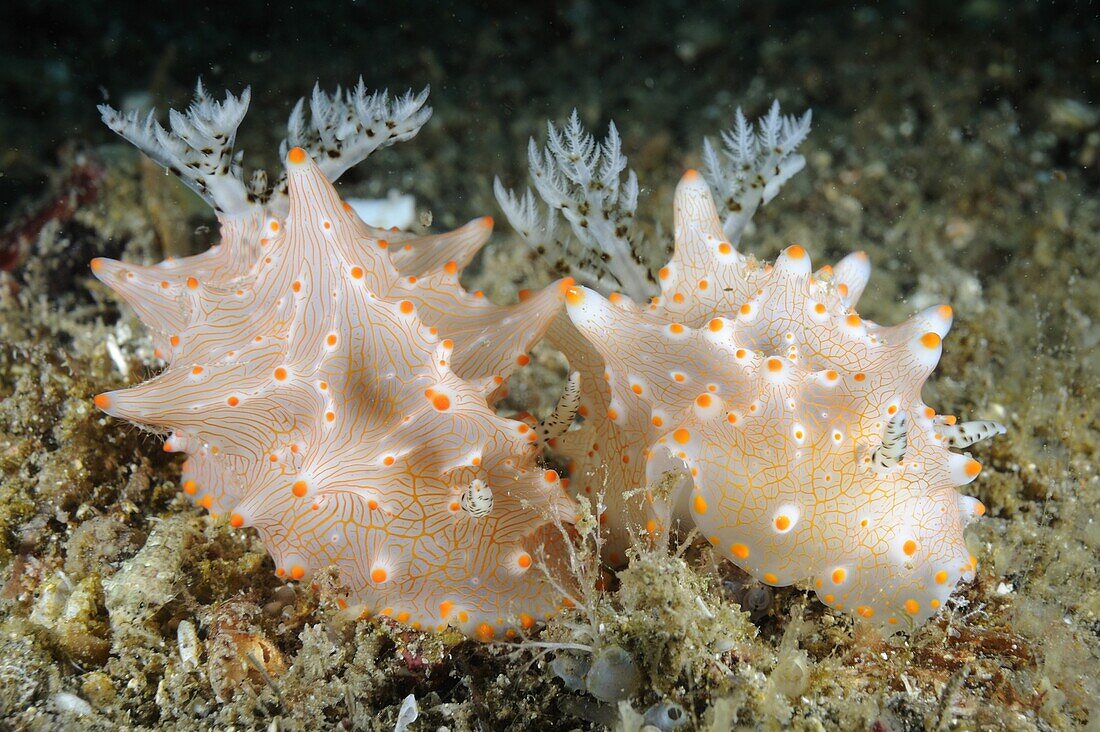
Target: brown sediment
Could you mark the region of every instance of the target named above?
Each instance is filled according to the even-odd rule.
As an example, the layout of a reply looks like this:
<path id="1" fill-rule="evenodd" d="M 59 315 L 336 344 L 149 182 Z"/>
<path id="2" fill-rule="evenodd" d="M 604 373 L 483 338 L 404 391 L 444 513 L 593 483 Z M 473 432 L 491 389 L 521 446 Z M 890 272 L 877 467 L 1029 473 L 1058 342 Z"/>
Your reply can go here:
<path id="1" fill-rule="evenodd" d="M 765 259 L 797 240 L 819 262 L 864 248 L 876 269 L 864 301 L 868 317 L 890 323 L 935 302 L 951 302 L 957 321 L 924 399 L 941 411 L 1007 422 L 1009 434 L 971 450 L 986 468 L 974 486 L 989 512 L 969 533 L 980 579 L 959 591 L 945 612 L 910 638 L 884 642 L 790 588 L 776 591 L 771 607 L 752 625 L 719 591 L 716 563 L 705 547 L 691 547 L 682 559 L 649 551 L 602 595 L 603 643 L 619 645 L 635 658 L 645 684 L 630 704 L 641 713 L 660 700 L 679 703 L 699 730 L 724 706 L 744 725 L 895 729 L 954 724 L 959 728 L 1072 728 L 1097 715 L 1096 634 L 1100 510 L 1097 333 L 1100 293 L 1094 270 L 1100 242 L 1095 166 L 1100 137 L 1059 59 L 1001 27 L 999 36 L 941 28 L 898 45 L 899 21 L 857 12 L 787 34 L 730 23 L 716 37 L 707 24 L 679 20 L 655 34 L 638 18 L 611 46 L 618 55 L 642 47 L 657 53 L 660 68 L 628 69 L 612 63 L 602 79 L 568 77 L 579 50 L 599 57 L 610 43 L 575 33 L 572 48 L 538 47 L 526 68 L 484 76 L 524 24 L 515 19 L 482 26 L 466 72 L 425 51 L 415 78 L 383 61 L 377 78 L 397 86 L 444 80 L 478 99 L 435 96 L 436 117 L 414 144 L 384 155 L 347 190 L 378 196 L 393 184 L 416 193 L 442 229 L 475 215 L 494 214 L 492 174 L 520 181 L 526 137 L 542 134 L 544 116 L 564 118 L 574 104 L 593 125 L 613 115 L 644 187 L 639 223 L 655 238 L 681 169 L 698 164 L 699 141 L 730 125 L 734 103 L 759 113 L 775 94 L 790 108 L 815 108 L 805 167 L 757 217 L 743 247 Z M 86 274 L 86 261 L 97 254 L 156 262 L 160 241 L 182 249 L 194 219 L 166 197 L 153 217 L 137 160 L 106 146 L 98 200 L 49 194 L 39 210 L 12 223 L 25 242 L 0 294 L 0 580 L 0 720 L 12 727 L 247 727 L 392 729 L 404 696 L 415 693 L 425 726 L 518 730 L 538 719 L 546 729 L 597 728 L 620 712 L 586 693 L 568 691 L 539 649 L 477 644 L 350 616 L 340 609 L 341 589 L 323 578 L 313 587 L 281 583 L 253 534 L 203 519 L 178 494 L 178 467 L 151 437 L 96 413 L 90 396 L 147 377 L 159 367 L 146 338 Z M 467 284 L 500 303 L 550 276 L 512 236 L 499 232 Z M 511 386 L 510 404 L 541 414 L 552 408 L 565 370 L 558 354 L 540 346 Z M 258 79 L 259 72 L 300 75 L 294 64 L 236 66 L 224 73 L 228 86 L 291 87 L 298 81 Z M 578 642 L 575 612 L 551 622 L 538 641 Z M 198 663 L 184 662 L 179 637 L 184 621 L 196 628 Z M 806 671 L 804 691 L 788 698 L 775 669 Z M 127 360 L 121 372 L 105 348 L 111 338 Z M 699 649 L 722 638 L 734 645 L 708 655 Z M 731 80 L 725 70 L 747 68 L 752 75 Z M 67 693 L 91 707 L 73 711 Z M 95 118 L 92 98 L 78 112 Z M 301 74 L 322 74 L 303 61 Z"/>

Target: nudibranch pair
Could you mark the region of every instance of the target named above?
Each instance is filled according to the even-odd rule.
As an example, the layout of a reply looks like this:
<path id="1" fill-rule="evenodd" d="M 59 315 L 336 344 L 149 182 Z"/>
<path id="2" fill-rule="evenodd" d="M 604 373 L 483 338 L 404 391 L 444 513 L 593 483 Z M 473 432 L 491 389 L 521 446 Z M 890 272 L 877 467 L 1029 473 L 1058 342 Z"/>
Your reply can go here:
<path id="1" fill-rule="evenodd" d="M 762 581 L 778 587 L 809 579 L 821 600 L 892 630 L 911 629 L 937 611 L 960 580 L 972 577 L 976 566 L 963 541 L 963 527 L 985 508 L 954 490 L 977 477 L 979 463 L 951 450 L 1005 430 L 993 421 L 958 424 L 921 402 L 921 387 L 937 363 L 953 315 L 947 305 L 930 309 L 891 329 L 863 319 L 853 310 L 871 271 L 859 253 L 813 273 L 807 251 L 794 244 L 766 267 L 735 247 L 750 216 L 803 164 L 789 154 L 807 132 L 809 120 L 782 119 L 774 106 L 758 146 L 740 114 L 739 134 L 730 136 L 736 195 L 727 196 L 724 224 L 703 176 L 689 171 L 676 190 L 673 259 L 656 274 L 661 293 L 646 303 L 643 260 L 627 239 L 638 191 L 634 173 L 619 185 L 626 165 L 615 130 L 600 148 L 574 118 L 542 158 L 532 142 L 532 172 L 551 215 L 540 225 L 534 199 L 496 190 L 505 211 L 524 239 L 554 235 L 555 212 L 562 211 L 583 243 L 604 253 L 577 259 L 580 286 L 568 277 L 503 308 L 463 289 L 457 276 L 488 239 L 493 223 L 485 217 L 447 234 L 422 237 L 368 227 L 340 200 L 332 182 L 379 147 L 412 137 L 430 116 L 425 95 L 368 95 L 361 82 L 355 90 L 330 96 L 314 89 L 307 125 L 302 102 L 294 109 L 282 151 L 287 170 L 270 189 L 261 173 L 245 184 L 233 140 L 249 101 L 248 93 L 214 103 L 201 90 L 188 114 L 172 113 L 170 129 L 102 107 L 106 124 L 179 176 L 217 209 L 223 241 L 206 253 L 149 267 L 95 259 L 92 272 L 135 308 L 168 368 L 149 382 L 94 398 L 106 412 L 169 435 L 164 449 L 187 453 L 182 488 L 201 507 L 260 533 L 280 575 L 297 580 L 334 565 L 357 606 L 423 629 L 457 628 L 483 641 L 524 631 L 566 603 L 569 579 L 559 575 L 576 507 L 561 476 L 537 463 L 545 444 L 565 458 L 576 497 L 605 496 L 609 563 L 620 565 L 635 532 L 659 535 L 678 522 L 697 526 L 719 552 Z M 574 372 L 554 414 L 538 426 L 494 412 L 507 380 L 543 335 L 566 355 Z M 628 295 L 609 291 L 600 262 L 627 262 L 611 280 L 631 283 Z M 671 476 L 676 487 L 660 495 L 647 489 Z"/>
<path id="2" fill-rule="evenodd" d="M 93 273 L 136 309 L 168 367 L 159 376 L 132 388 L 97 395 L 94 403 L 109 414 L 168 434 L 164 450 L 185 453 L 182 490 L 211 514 L 228 516 L 231 526 L 256 528 L 281 575 L 297 581 L 335 565 L 355 604 L 418 628 L 441 629 L 450 625 L 483 640 L 514 635 L 555 611 L 564 599 L 538 568 L 543 552 L 551 565 L 576 511 L 558 475 L 535 464 L 542 441 L 528 423 L 498 416 L 492 408 L 512 371 L 528 362 L 528 351 L 560 312 L 568 279 L 505 308 L 461 288 L 458 274 L 490 236 L 492 219 L 480 218 L 451 233 L 420 238 L 366 226 L 339 197 L 331 182 L 350 165 L 381 146 L 412 136 L 427 119 L 426 94 L 394 100 L 359 89 L 330 97 L 315 90 L 308 132 L 297 107 L 283 149 L 286 171 L 272 193 L 243 183 L 231 145 L 249 96 L 211 103 L 201 88 L 188 115 L 172 114 L 172 131 L 103 108 L 106 123 L 189 183 L 218 209 L 222 243 L 196 256 L 144 267 L 100 258 L 92 262 Z"/>

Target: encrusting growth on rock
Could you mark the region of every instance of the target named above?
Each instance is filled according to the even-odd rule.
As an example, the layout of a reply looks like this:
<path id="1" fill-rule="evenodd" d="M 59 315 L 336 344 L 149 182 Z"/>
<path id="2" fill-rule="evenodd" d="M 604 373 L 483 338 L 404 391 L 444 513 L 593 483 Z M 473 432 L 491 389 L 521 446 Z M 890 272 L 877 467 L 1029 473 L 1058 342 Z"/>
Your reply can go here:
<path id="1" fill-rule="evenodd" d="M 527 629 L 560 607 L 562 597 L 532 565 L 534 556 L 559 554 L 560 526 L 574 521 L 573 505 L 556 473 L 537 468 L 538 433 L 525 423 L 497 416 L 492 407 L 505 381 L 558 314 L 569 279 L 533 294 L 520 304 L 502 308 L 464 291 L 457 276 L 492 232 L 488 216 L 447 234 L 421 237 L 369 228 L 342 202 L 331 181 L 381 146 L 413 136 L 430 114 L 425 94 L 392 101 L 384 94 L 367 95 L 361 83 L 355 92 L 312 95 L 312 127 L 306 128 L 300 104 L 290 119 L 290 144 L 284 143 L 285 176 L 272 192 L 244 185 L 232 140 L 249 100 L 248 92 L 218 104 L 199 88 L 196 104 L 186 115 L 172 112 L 172 132 L 104 107 L 104 118 L 112 128 L 182 176 L 219 211 L 222 242 L 203 254 L 147 267 L 96 258 L 91 270 L 137 310 L 169 368 L 134 388 L 97 395 L 94 403 L 109 414 L 167 434 L 164 450 L 187 453 L 181 488 L 194 502 L 238 527 L 255 527 L 274 559 L 277 574 L 296 581 L 334 564 L 357 605 L 419 628 L 456 627 L 484 641 Z"/>

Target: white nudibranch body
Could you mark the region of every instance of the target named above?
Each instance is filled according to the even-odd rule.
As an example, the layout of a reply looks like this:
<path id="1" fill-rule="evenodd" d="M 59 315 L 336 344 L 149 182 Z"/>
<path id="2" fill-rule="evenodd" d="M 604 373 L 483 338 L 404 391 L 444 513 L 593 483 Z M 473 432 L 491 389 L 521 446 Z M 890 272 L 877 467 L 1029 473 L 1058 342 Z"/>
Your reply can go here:
<path id="1" fill-rule="evenodd" d="M 94 403 L 109 414 L 169 434 L 165 450 L 186 452 L 181 488 L 194 502 L 238 528 L 256 529 L 282 578 L 305 580 L 326 567 L 336 568 L 355 608 L 427 630 L 454 626 L 484 641 L 525 631 L 563 605 L 564 596 L 541 572 L 529 570 L 540 547 L 552 555 L 562 551 L 560 525 L 573 522 L 575 510 L 560 481 L 537 466 L 538 436 L 530 425 L 498 415 L 493 408 L 509 375 L 530 360 L 527 353 L 561 311 L 565 280 L 511 306 L 499 306 L 463 289 L 457 277 L 492 233 L 492 218 L 478 218 L 453 232 L 423 237 L 366 226 L 331 184 L 341 173 L 379 148 L 412 137 L 431 114 L 424 93 L 393 98 L 384 93 L 368 94 L 361 82 L 353 91 L 329 95 L 314 89 L 307 124 L 303 102 L 295 106 L 282 149 L 285 169 L 270 191 L 262 174 L 246 187 L 233 139 L 250 99 L 249 92 L 213 102 L 201 87 L 187 114 L 172 112 L 170 132 L 149 117 L 125 116 L 105 106 L 101 111 L 110 127 L 181 177 L 218 211 L 222 242 L 205 253 L 149 267 L 97 258 L 91 270 L 135 309 L 168 366 L 159 376 L 131 388 L 97 395 Z"/>
<path id="2" fill-rule="evenodd" d="M 705 181 L 690 170 L 679 184 L 675 199 L 675 252 L 660 274 L 661 294 L 645 305 L 610 300 L 584 287 L 572 287 L 566 295 L 568 317 L 604 361 L 610 403 L 620 424 L 651 426 L 642 438 L 652 476 L 678 462 L 692 476 L 687 495 L 672 500 L 723 555 L 764 583 L 778 587 L 808 579 L 823 603 L 852 612 L 890 631 L 913 628 L 938 611 L 959 581 L 972 579 L 976 565 L 962 538 L 965 525 L 985 510 L 980 502 L 955 492 L 981 472 L 978 462 L 947 447 L 1005 431 L 992 421 L 954 427 L 921 400 L 921 388 L 939 360 L 942 340 L 953 322 L 950 306 L 928 308 L 899 326 L 885 327 L 861 318 L 853 308 L 871 272 L 863 252 L 812 273 L 808 252 L 796 244 L 786 248 L 773 265 L 764 266 L 736 251 L 726 236 Z M 650 509 L 658 526 L 672 518 L 656 504 Z"/>
<path id="3" fill-rule="evenodd" d="M 550 446 L 569 467 L 571 491 L 604 505 L 604 560 L 618 567 L 638 530 L 657 541 L 676 523 L 696 526 L 722 554 L 767 585 L 781 586 L 808 580 L 822 601 L 892 631 L 914 628 L 939 610 L 959 582 L 973 577 L 976 565 L 962 538 L 965 525 L 986 510 L 978 500 L 955 492 L 981 472 L 978 462 L 953 450 L 1005 431 L 992 421 L 958 423 L 923 403 L 920 389 L 935 367 L 954 314 L 946 304 L 925 310 L 899 326 L 885 327 L 862 318 L 853 310 L 870 277 L 870 260 L 860 251 L 814 273 L 806 249 L 792 244 L 771 266 L 739 251 L 750 220 L 806 162 L 796 150 L 808 135 L 812 115 L 784 116 L 774 102 L 766 115 L 751 124 L 739 108 L 719 147 L 707 143 L 703 149 L 704 173 L 687 172 L 676 189 L 672 257 L 663 267 L 632 225 L 638 181 L 628 169 L 614 125 L 602 145 L 584 130 L 575 114 L 562 132 L 551 126 L 545 152 L 531 141 L 531 178 L 546 207 L 543 215 L 532 193 L 517 195 L 496 182 L 497 201 L 528 246 L 583 284 L 566 292 L 568 322 L 554 321 L 547 336 L 581 376 L 580 427 L 563 433 Z M 572 237 L 555 224 L 557 211 L 569 221 Z"/>

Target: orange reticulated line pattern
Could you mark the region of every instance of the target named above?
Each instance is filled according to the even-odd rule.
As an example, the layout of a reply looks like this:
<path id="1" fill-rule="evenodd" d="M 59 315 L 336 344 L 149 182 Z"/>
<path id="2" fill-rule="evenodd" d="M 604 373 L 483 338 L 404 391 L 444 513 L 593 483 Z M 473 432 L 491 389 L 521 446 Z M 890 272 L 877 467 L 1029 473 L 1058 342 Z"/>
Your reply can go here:
<path id="1" fill-rule="evenodd" d="M 683 177 L 675 194 L 674 255 L 659 274 L 660 296 L 643 305 L 573 286 L 566 297 L 567 323 L 554 323 L 549 336 L 582 375 L 585 425 L 559 439 L 555 447 L 571 465 L 571 487 L 584 496 L 605 480 L 631 490 L 675 469 L 685 476 L 669 501 L 607 495 L 610 550 L 620 552 L 630 526 L 652 526 L 656 532 L 676 519 L 694 524 L 726 557 L 764 583 L 781 586 L 809 579 L 821 600 L 892 632 L 914 628 L 940 609 L 959 581 L 974 577 L 975 563 L 963 541 L 964 524 L 985 511 L 981 503 L 955 490 L 978 476 L 979 463 L 947 448 L 935 427 L 950 423 L 921 401 L 921 388 L 937 364 L 953 316 L 949 306 L 931 307 L 898 326 L 885 327 L 860 317 L 853 309 L 871 275 L 868 258 L 860 251 L 813 273 L 808 248 L 792 244 L 768 267 L 739 253 L 726 239 L 706 183 L 697 175 Z"/>
<path id="2" fill-rule="evenodd" d="M 96 396 L 95 405 L 114 416 L 172 432 L 165 449 L 187 452 L 181 488 L 194 502 L 238 527 L 256 529 L 273 557 L 278 575 L 298 581 L 334 564 L 359 607 L 427 630 L 456 625 L 473 638 L 507 637 L 560 608 L 563 599 L 531 561 L 540 545 L 553 553 L 561 535 L 552 521 L 572 522 L 576 512 L 560 481 L 547 481 L 535 462 L 534 430 L 494 413 L 491 403 L 500 386 L 561 311 L 565 287 L 553 285 L 515 305 L 501 307 L 464 291 L 456 275 L 488 239 L 493 221 L 484 217 L 446 234 L 419 238 L 369 227 L 356 217 L 305 151 L 295 147 L 287 154 L 289 213 L 283 218 L 257 205 L 250 213 L 221 221 L 221 243 L 205 254 L 148 267 L 97 258 L 91 270 L 137 310 L 169 366 L 159 376 L 132 388 Z M 472 483 L 492 499 L 477 516 L 458 507 Z"/>

